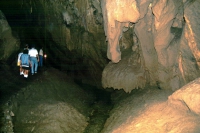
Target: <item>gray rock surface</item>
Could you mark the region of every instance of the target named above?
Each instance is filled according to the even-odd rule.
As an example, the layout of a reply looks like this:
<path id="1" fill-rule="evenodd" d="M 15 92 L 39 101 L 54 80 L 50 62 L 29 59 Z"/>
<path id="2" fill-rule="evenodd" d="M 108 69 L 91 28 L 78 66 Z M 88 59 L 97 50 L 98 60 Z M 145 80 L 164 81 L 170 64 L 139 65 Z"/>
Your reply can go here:
<path id="1" fill-rule="evenodd" d="M 14 37 L 12 33 L 12 30 L 8 22 L 7 21 L 6 17 L 0 9 L 0 60 L 7 61 L 10 56 L 11 55 L 16 52 L 19 48 L 20 43 L 18 38 Z"/>
<path id="2" fill-rule="evenodd" d="M 30 84 L 23 88 L 9 99 L 7 103 L 3 106 L 4 116 L 10 118 L 4 123 L 4 127 L 0 128 L 2 132 L 7 132 L 11 131 L 23 133 L 33 132 L 38 133 L 47 133 L 51 132 L 68 133 L 83 133 L 88 124 L 89 118 L 89 114 L 91 110 L 89 108 L 90 102 L 94 100 L 94 95 L 87 93 L 76 84 L 75 84 L 71 78 L 55 69 L 50 69 L 46 71 L 38 77 L 34 79 L 31 79 L 35 82 L 30 82 Z M 13 115 L 10 115 L 9 112 L 12 112 Z M 6 116 L 6 112 L 9 114 Z"/>

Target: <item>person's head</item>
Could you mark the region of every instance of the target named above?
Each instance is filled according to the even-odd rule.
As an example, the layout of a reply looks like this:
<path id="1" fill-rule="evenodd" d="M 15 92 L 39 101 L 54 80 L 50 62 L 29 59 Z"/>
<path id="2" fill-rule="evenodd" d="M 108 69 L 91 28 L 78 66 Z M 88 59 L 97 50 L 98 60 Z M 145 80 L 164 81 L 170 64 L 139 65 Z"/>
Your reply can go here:
<path id="1" fill-rule="evenodd" d="M 36 45 L 32 44 L 32 48 L 35 48 L 35 46 Z"/>
<path id="2" fill-rule="evenodd" d="M 24 49 L 28 49 L 27 50 L 29 49 L 29 45 L 27 44 L 26 43 Z M 22 50 L 22 52 L 23 52 L 23 51 Z"/>
<path id="3" fill-rule="evenodd" d="M 25 48 L 28 48 L 30 46 L 27 44 L 25 44 Z"/>
<path id="4" fill-rule="evenodd" d="M 23 54 L 28 54 L 28 50 L 26 49 L 24 49 Z"/>

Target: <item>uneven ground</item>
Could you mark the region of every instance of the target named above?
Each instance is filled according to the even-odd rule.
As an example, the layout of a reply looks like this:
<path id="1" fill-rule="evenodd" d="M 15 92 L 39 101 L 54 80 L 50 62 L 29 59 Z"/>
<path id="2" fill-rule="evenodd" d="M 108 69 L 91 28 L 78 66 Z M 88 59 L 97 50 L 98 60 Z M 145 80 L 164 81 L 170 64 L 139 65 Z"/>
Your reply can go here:
<path id="1" fill-rule="evenodd" d="M 48 67 L 39 68 L 38 74 L 33 76 L 30 74 L 28 79 L 24 79 L 23 76 L 20 76 L 17 67 L 11 68 L 5 64 L 1 64 L 1 89 L 1 130 L 5 131 L 11 131 L 12 126 L 14 131 L 23 133 L 32 132 L 39 132 L 43 133 L 47 132 L 57 132 L 61 133 L 64 132 L 97 133 L 101 131 L 109 113 L 109 111 L 112 107 L 110 100 L 110 93 L 98 89 L 93 86 L 77 83 L 68 75 L 56 69 Z M 12 121 L 11 127 L 9 127 L 9 121 Z M 11 116 L 11 118 L 7 119 L 8 116 Z M 6 113 L 7 110 L 10 113 Z M 11 115 L 13 112 L 14 116 Z"/>
<path id="2" fill-rule="evenodd" d="M 20 76 L 17 67 L 10 67 L 5 64 L 1 63 L 0 68 L 1 100 L 1 132 L 5 129 L 8 131 L 14 130 L 14 132 L 27 133 L 27 132 L 42 133 L 56 132 L 63 133 L 148 133 L 200 133 L 200 90 L 200 79 L 197 79 L 175 92 L 168 90 L 162 90 L 157 87 L 147 87 L 144 89 L 134 89 L 129 95 L 122 90 L 110 90 L 106 92 L 99 90 L 93 86 L 82 84 L 78 81 L 74 81 L 70 76 L 56 69 L 49 67 L 45 67 L 39 70 L 37 75 L 31 76 L 27 79 Z"/>

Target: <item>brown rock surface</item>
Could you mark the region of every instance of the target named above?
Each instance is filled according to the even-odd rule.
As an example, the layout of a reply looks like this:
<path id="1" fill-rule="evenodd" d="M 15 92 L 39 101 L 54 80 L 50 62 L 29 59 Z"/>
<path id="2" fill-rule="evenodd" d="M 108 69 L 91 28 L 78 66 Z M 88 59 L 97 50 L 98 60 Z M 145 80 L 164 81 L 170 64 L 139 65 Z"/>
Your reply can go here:
<path id="1" fill-rule="evenodd" d="M 159 87 L 166 89 L 176 90 L 185 84 L 198 77 L 199 75 L 198 61 L 199 51 L 199 42 L 196 36 L 200 35 L 197 29 L 199 29 L 198 21 L 198 17 L 195 12 L 199 12 L 199 8 L 196 7 L 200 3 L 197 1 L 186 2 L 169 0 L 169 1 L 151 1 L 137 1 L 136 5 L 139 12 L 135 12 L 135 17 L 133 14 L 133 19 L 140 15 L 139 19 L 135 21 L 127 20 L 125 16 L 130 14 L 125 14 L 119 19 L 114 17 L 109 16 L 112 9 L 107 7 L 106 5 L 109 5 L 109 1 L 103 2 L 102 7 L 104 11 L 104 26 L 109 45 L 108 46 L 108 57 L 112 62 L 117 63 L 121 59 L 121 55 L 120 48 L 118 44 L 120 39 L 123 34 L 123 28 L 128 26 L 134 27 L 133 40 L 136 34 L 136 41 L 132 44 L 133 48 L 136 44 L 140 50 L 140 57 L 142 64 L 142 66 L 148 74 L 143 77 L 149 77 L 149 79 L 146 78 L 145 80 L 150 82 L 151 85 L 158 83 Z M 103 87 L 112 87 L 116 89 L 121 89 L 121 86 L 117 87 L 118 85 L 108 84 L 112 82 L 107 82 L 107 85 Z M 135 88 L 135 86 L 131 87 L 133 88 L 128 87 L 130 83 L 123 87 L 127 92 L 127 88 L 130 88 L 129 92 Z M 128 10 L 129 5 L 123 4 L 125 2 L 121 2 Z M 114 67 L 109 73 L 115 73 Z M 106 74 L 107 70 L 105 68 L 103 74 L 107 75 Z M 103 80 L 103 85 L 106 80 L 108 81 L 108 79 Z M 108 77 L 103 75 L 103 79 L 104 78 Z M 108 21 L 110 17 L 112 21 Z M 134 23 L 131 25 L 126 23 Z M 118 69 L 116 64 L 116 69 Z M 115 7 L 119 6 L 119 4 Z"/>
<path id="2" fill-rule="evenodd" d="M 199 79 L 197 79 L 172 94 L 172 91 L 163 90 L 159 90 L 154 88 L 149 88 L 146 90 L 140 91 L 142 90 L 133 90 L 131 94 L 126 98 L 117 104 L 115 106 L 111 112 L 110 111 L 110 116 L 105 124 L 105 128 L 103 129 L 102 133 L 158 133 L 196 133 L 200 132 L 200 126 L 199 128 L 200 120 L 199 110 L 200 106 L 199 101 L 200 96 L 199 89 Z"/>

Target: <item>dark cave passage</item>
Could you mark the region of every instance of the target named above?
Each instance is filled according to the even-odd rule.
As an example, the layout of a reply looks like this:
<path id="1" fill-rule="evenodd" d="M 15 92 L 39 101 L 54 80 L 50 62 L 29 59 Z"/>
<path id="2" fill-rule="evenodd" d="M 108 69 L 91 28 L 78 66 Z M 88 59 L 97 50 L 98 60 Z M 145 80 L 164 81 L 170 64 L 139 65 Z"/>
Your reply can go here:
<path id="1" fill-rule="evenodd" d="M 91 111 L 89 114 L 89 120 L 88 122 L 89 124 L 85 130 L 84 133 L 99 133 L 103 128 L 103 126 L 106 120 L 109 116 L 109 112 L 112 108 L 113 107 L 111 99 L 111 95 L 112 91 L 107 91 L 103 89 L 100 89 L 94 86 L 82 83 L 79 76 L 79 78 L 78 79 L 74 79 L 75 83 L 80 86 L 83 90 L 91 94 L 95 97 L 93 101 L 89 101 L 90 104 L 89 107 Z M 33 82 L 37 82 L 36 79 L 40 78 L 40 75 L 52 67 L 51 64 L 46 62 L 42 68 L 40 66 L 38 69 L 38 74 L 33 76 L 31 75 L 26 79 L 23 77 L 19 75 L 19 71 L 17 66 L 9 66 L 1 61 L 0 68 L 1 80 L 0 84 L 1 84 L 0 94 L 1 108 L 1 113 L 0 117 L 3 118 L 4 116 L 3 110 L 2 107 L 3 107 L 5 103 L 9 102 L 10 97 L 17 94 L 23 88 L 33 83 Z M 5 124 L 2 120 L 0 126 L 2 126 Z"/>
<path id="2" fill-rule="evenodd" d="M 95 100 L 91 102 L 92 111 L 91 111 L 90 115 L 89 124 L 86 128 L 84 132 L 85 133 L 100 133 L 103 128 L 104 125 L 106 121 L 109 116 L 109 111 L 112 109 L 113 105 L 111 98 L 111 92 L 106 91 L 102 89 L 100 89 L 90 85 L 84 84 L 78 81 L 74 81 L 80 86 L 85 90 L 86 90 L 95 94 Z"/>
<path id="3" fill-rule="evenodd" d="M 0 93 L 1 109 L 1 113 L 0 117 L 3 119 L 4 115 L 2 107 L 7 101 L 8 103 L 9 98 L 21 91 L 21 89 L 35 82 L 34 80 L 40 77 L 40 75 L 52 67 L 58 69 L 58 70 L 71 76 L 78 85 L 85 91 L 95 96 L 94 101 L 89 101 L 90 105 L 91 111 L 89 115 L 90 118 L 88 122 L 89 124 L 84 132 L 87 133 L 97 133 L 101 131 L 105 122 L 109 115 L 109 110 L 112 108 L 111 93 L 103 89 L 98 89 L 102 86 L 96 87 L 82 82 L 83 79 L 92 80 L 100 82 L 101 76 L 101 72 L 104 68 L 97 65 L 99 75 L 95 77 L 97 79 L 92 78 L 89 72 L 91 71 L 90 66 L 88 66 L 91 61 L 90 57 L 82 57 L 82 49 L 77 51 L 73 50 L 71 51 L 66 47 L 61 46 L 60 41 L 56 42 L 49 31 L 47 27 L 46 22 L 47 17 L 44 10 L 39 2 L 34 1 L 35 7 L 34 5 L 32 9 L 32 13 L 29 12 L 31 5 L 25 2 L 22 6 L 19 1 L 14 1 L 9 0 L 0 4 L 0 10 L 5 14 L 5 18 L 8 22 L 12 30 L 12 35 L 20 40 L 20 48 L 24 48 L 25 45 L 28 44 L 30 49 L 33 43 L 38 51 L 40 47 L 44 47 L 44 53 L 48 56 L 44 61 L 44 68 L 38 67 L 38 74 L 33 76 L 29 73 L 28 79 L 24 79 L 23 77 L 19 75 L 19 69 L 16 65 L 16 61 L 19 50 L 12 54 L 6 62 L 0 62 L 0 70 L 1 78 L 0 82 L 1 86 Z M 85 31 L 79 27 L 75 27 L 75 32 L 81 34 Z M 5 124 L 1 120 L 1 127 Z M 70 28 L 74 28 L 71 25 Z"/>

